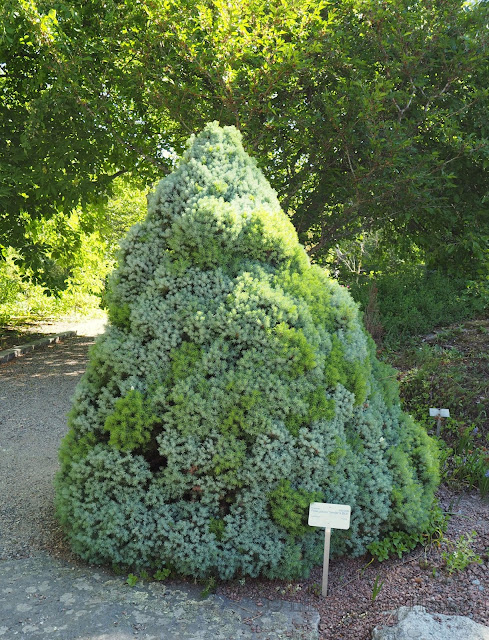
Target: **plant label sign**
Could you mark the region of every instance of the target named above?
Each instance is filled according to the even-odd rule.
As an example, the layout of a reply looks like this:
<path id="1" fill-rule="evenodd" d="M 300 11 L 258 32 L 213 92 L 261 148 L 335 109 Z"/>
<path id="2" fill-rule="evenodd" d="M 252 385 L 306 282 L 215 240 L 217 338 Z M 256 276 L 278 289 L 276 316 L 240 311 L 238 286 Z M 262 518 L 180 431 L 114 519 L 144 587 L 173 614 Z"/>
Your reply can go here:
<path id="1" fill-rule="evenodd" d="M 436 408 L 430 408 L 429 413 L 430 417 L 437 417 L 437 425 L 436 434 L 439 438 L 441 430 L 442 418 L 446 418 L 450 417 L 450 412 L 448 409 Z"/>
<path id="2" fill-rule="evenodd" d="M 333 528 L 340 529 L 349 529 L 350 525 L 351 505 L 346 505 L 323 503 L 310 503 L 308 522 L 309 526 L 321 527 L 325 529 L 322 589 L 322 596 L 326 597 L 327 594 L 331 529 Z"/>
<path id="3" fill-rule="evenodd" d="M 308 522 L 309 526 L 342 529 L 347 530 L 350 526 L 351 507 L 349 505 L 345 505 L 325 503 L 311 503 L 309 509 L 309 515 Z"/>
<path id="4" fill-rule="evenodd" d="M 433 408 L 429 408 L 429 413 L 430 417 L 439 417 L 443 418 L 450 417 L 450 413 L 448 409 Z"/>

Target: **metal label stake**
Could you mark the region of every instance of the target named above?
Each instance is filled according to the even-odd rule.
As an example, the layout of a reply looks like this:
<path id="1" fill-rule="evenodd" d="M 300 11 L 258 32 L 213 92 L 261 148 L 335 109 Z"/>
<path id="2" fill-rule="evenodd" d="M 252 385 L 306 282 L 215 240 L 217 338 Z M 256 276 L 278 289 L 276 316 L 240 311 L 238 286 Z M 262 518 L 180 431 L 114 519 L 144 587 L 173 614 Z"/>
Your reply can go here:
<path id="1" fill-rule="evenodd" d="M 328 581 L 329 563 L 330 547 L 331 529 L 326 527 L 325 531 L 324 552 L 323 565 L 322 588 L 322 596 L 327 597 Z"/>
<path id="2" fill-rule="evenodd" d="M 309 515 L 308 522 L 309 526 L 321 527 L 325 529 L 323 568 L 322 585 L 322 596 L 327 597 L 331 531 L 332 528 L 343 529 L 348 529 L 350 525 L 351 506 L 347 505 L 343 505 L 326 503 L 311 503 L 309 509 Z"/>

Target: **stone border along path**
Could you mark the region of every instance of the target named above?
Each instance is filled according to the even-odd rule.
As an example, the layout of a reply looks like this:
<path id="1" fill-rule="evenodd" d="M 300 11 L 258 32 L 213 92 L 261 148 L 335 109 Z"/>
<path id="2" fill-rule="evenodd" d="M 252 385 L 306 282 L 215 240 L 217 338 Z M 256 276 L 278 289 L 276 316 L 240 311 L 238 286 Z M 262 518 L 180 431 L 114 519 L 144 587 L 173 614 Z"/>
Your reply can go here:
<path id="1" fill-rule="evenodd" d="M 78 333 L 75 331 L 67 331 L 43 338 L 38 339 L 28 343 L 11 348 L 6 350 L 0 351 L 0 364 L 3 364 L 15 358 L 25 354 L 35 349 L 43 346 L 47 346 L 54 343 L 58 343 L 61 339 L 74 336 Z"/>
<path id="2" fill-rule="evenodd" d="M 259 603 L 246 599 L 236 602 L 222 596 L 211 595 L 204 600 L 201 595 L 202 587 L 183 582 L 138 582 L 133 588 L 128 585 L 125 576 L 117 576 L 103 568 L 85 565 L 56 550 L 57 540 L 61 534 L 53 516 L 52 478 L 57 467 L 56 457 L 60 439 L 66 431 L 65 413 L 71 395 L 84 367 L 87 349 L 93 338 L 85 340 L 70 331 L 25 345 L 30 349 L 51 344 L 61 337 L 75 337 L 54 350 L 44 349 L 0 366 L 0 491 L 0 552 L 3 544 L 5 552 L 0 554 L 0 640 L 32 640 L 40 638 L 58 640 L 256 640 L 318 640 L 319 615 L 315 609 L 298 603 L 263 599 Z"/>

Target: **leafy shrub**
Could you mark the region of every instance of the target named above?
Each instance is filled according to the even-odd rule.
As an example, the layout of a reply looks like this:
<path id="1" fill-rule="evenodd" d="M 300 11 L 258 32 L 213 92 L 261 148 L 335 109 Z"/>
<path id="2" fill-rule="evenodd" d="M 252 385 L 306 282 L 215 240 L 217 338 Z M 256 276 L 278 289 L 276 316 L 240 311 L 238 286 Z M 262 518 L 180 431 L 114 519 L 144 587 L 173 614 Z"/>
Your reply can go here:
<path id="1" fill-rule="evenodd" d="M 454 572 L 462 571 L 468 566 L 473 563 L 482 564 L 483 562 L 482 558 L 474 552 L 471 546 L 477 535 L 476 530 L 461 536 L 454 542 L 445 539 L 447 550 L 441 553 L 446 565 L 446 569 L 450 576 Z"/>
<path id="2" fill-rule="evenodd" d="M 367 548 L 373 557 L 381 562 L 395 555 L 400 558 L 405 554 L 411 551 L 420 544 L 426 546 L 434 543 L 439 544 L 444 540 L 444 534 L 447 528 L 448 520 L 448 515 L 443 512 L 437 504 L 434 504 L 431 512 L 429 521 L 424 530 L 420 532 L 410 533 L 403 531 L 391 531 L 384 537 L 369 544 Z"/>
<path id="3" fill-rule="evenodd" d="M 75 552 L 90 562 L 173 571 L 202 578 L 243 575 L 291 578 L 307 574 L 322 559 L 322 533 L 306 524 L 308 505 L 313 499 L 352 505 L 351 529 L 334 532 L 333 548 L 336 553 L 364 554 L 367 545 L 394 528 L 416 533 L 426 527 L 438 478 L 436 445 L 417 424 L 401 411 L 393 370 L 375 358 L 375 345 L 362 328 L 356 305 L 346 290 L 327 278 L 319 267 L 311 265 L 273 191 L 241 146 L 239 133 L 233 127 L 221 129 L 215 122 L 193 139 L 176 172 L 161 181 L 149 200 L 147 219 L 132 228 L 121 247 L 118 267 L 111 279 L 109 326 L 93 347 L 87 371 L 78 385 L 70 418 L 70 430 L 60 451 L 61 469 L 57 477 L 57 511 Z"/>
<path id="4" fill-rule="evenodd" d="M 471 286 L 462 278 L 455 278 L 452 274 L 448 275 L 440 271 L 428 271 L 424 267 L 405 265 L 402 271 L 396 272 L 373 274 L 349 283 L 351 293 L 370 317 L 374 303 L 376 312 L 374 325 L 376 332 L 382 336 L 386 345 L 394 347 L 411 337 L 431 332 L 435 327 L 447 325 L 473 316 L 487 308 L 488 299 L 476 286 Z M 377 291 L 373 302 L 373 290 Z"/>

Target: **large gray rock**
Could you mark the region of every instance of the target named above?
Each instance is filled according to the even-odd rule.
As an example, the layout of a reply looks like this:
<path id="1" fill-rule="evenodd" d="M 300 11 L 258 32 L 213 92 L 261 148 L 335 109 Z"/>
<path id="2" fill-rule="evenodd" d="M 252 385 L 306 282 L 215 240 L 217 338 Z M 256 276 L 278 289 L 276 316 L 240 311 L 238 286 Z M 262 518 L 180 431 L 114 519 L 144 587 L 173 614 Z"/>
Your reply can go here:
<path id="1" fill-rule="evenodd" d="M 201 597 L 201 588 L 185 583 L 141 582 L 131 588 L 124 577 L 117 577 L 101 568 L 81 567 L 59 561 L 42 553 L 32 557 L 0 562 L 0 640 L 129 640 L 135 638 L 139 640 L 256 640 L 262 638 L 272 640 L 318 640 L 319 614 L 313 609 L 299 603 L 263 600 L 260 605 L 248 599 L 235 602 L 221 596 L 212 595 L 205 599 Z"/>
<path id="2" fill-rule="evenodd" d="M 489 640 L 489 627 L 477 623 L 466 617 L 452 615 L 432 614 L 427 613 L 425 608 L 420 606 L 411 607 L 401 607 L 398 612 L 398 624 L 394 627 L 377 628 L 373 630 L 372 640 Z"/>

